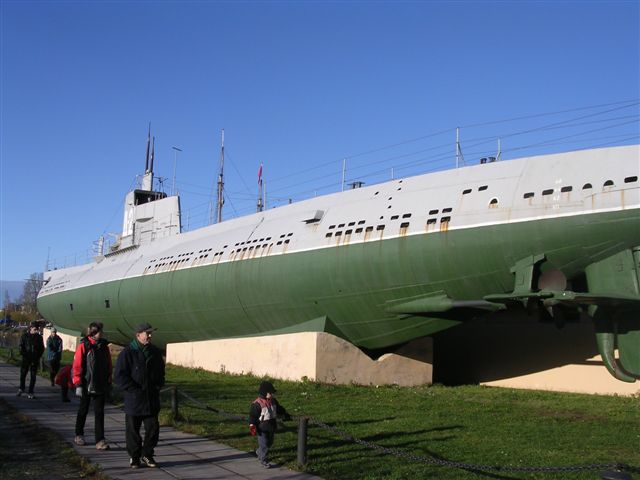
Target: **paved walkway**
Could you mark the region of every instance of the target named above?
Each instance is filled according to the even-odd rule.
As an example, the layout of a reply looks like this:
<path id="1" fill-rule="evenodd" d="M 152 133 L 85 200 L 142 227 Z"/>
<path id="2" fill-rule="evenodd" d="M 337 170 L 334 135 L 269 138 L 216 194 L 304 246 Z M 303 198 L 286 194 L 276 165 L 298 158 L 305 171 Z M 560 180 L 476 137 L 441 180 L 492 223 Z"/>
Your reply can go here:
<path id="1" fill-rule="evenodd" d="M 50 387 L 48 380 L 38 376 L 35 389 L 35 399 L 29 399 L 24 395 L 20 397 L 15 396 L 19 386 L 19 368 L 0 360 L 0 397 L 12 406 L 45 427 L 55 431 L 71 444 L 79 454 L 101 467 L 102 471 L 112 479 L 180 480 L 214 479 L 218 480 L 263 479 L 302 480 L 322 480 L 314 476 L 281 468 L 264 469 L 253 455 L 229 447 L 201 437 L 175 430 L 169 427 L 161 427 L 160 438 L 155 457 L 161 468 L 141 468 L 134 471 L 128 467 L 129 458 L 125 446 L 124 412 L 113 405 L 105 405 L 105 435 L 111 446 L 110 450 L 98 452 L 93 444 L 93 408 L 88 414 L 84 437 L 90 442 L 87 446 L 79 447 L 73 444 L 75 419 L 79 402 L 76 397 L 69 403 L 61 403 L 59 387 Z"/>

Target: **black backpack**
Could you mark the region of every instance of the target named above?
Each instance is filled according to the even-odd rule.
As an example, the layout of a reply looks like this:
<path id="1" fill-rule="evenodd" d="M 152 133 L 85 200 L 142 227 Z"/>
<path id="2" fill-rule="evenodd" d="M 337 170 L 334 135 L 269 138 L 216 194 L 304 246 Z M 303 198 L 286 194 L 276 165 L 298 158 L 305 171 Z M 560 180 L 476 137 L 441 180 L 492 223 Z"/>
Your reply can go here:
<path id="1" fill-rule="evenodd" d="M 88 393 L 93 394 L 100 394 L 105 393 L 105 388 L 108 381 L 108 367 L 106 357 L 109 353 L 107 342 L 101 339 L 92 344 L 86 337 L 83 340 L 85 348 L 84 369 L 84 378 Z"/>

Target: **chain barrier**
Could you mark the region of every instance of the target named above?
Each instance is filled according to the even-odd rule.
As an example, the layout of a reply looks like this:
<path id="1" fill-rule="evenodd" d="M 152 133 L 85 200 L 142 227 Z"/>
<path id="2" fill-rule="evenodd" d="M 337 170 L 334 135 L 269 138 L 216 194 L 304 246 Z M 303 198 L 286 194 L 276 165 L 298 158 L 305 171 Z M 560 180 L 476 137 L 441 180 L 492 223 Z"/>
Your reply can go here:
<path id="1" fill-rule="evenodd" d="M 383 446 L 363 440 L 333 426 L 312 417 L 302 416 L 292 416 L 292 419 L 307 418 L 309 423 L 331 433 L 336 436 L 369 449 L 415 462 L 466 470 L 488 472 L 552 473 L 565 472 L 565 473 L 601 470 L 613 470 L 640 473 L 640 468 L 621 463 L 599 463 L 579 465 L 557 466 L 510 466 L 477 464 L 471 463 L 447 460 L 433 456 L 417 455 L 399 449 Z M 177 390 L 179 394 L 202 409 L 213 412 L 229 419 L 243 421 L 247 421 L 247 416 L 235 414 L 212 407 L 194 398 L 185 392 Z M 169 390 L 174 387 L 169 387 L 160 391 L 162 392 Z"/>

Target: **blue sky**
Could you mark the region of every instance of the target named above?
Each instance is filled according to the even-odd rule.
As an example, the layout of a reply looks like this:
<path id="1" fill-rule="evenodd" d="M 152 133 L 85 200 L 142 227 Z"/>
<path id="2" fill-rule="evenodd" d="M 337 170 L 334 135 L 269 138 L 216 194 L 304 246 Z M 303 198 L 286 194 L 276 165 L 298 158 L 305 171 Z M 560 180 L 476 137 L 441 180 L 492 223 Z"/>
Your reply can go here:
<path id="1" fill-rule="evenodd" d="M 529 2 L 339 2 L 1 1 L 0 280 L 21 280 L 49 265 L 60 266 L 82 260 L 100 235 L 121 232 L 123 199 L 136 176 L 143 172 L 148 121 L 155 137 L 156 175 L 165 177 L 164 190 L 171 192 L 175 145 L 183 150 L 177 157 L 177 187 L 182 196 L 183 224 L 191 229 L 205 225 L 219 161 L 220 131 L 225 129 L 227 199 L 224 218 L 254 211 L 258 166 L 263 162 L 269 207 L 340 189 L 342 159 L 347 157 L 347 179 L 373 183 L 396 177 L 454 166 L 455 127 L 459 126 L 466 162 L 495 153 L 498 137 L 502 138 L 503 158 L 639 141 L 640 55 L 640 9 L 637 1 Z"/>

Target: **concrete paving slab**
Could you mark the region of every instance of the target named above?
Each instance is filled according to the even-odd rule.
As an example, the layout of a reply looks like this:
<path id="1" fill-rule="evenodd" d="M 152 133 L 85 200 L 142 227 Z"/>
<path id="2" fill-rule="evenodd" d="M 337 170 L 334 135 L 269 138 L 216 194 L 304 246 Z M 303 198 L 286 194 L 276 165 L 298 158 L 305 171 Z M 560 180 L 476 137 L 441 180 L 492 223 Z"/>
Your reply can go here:
<path id="1" fill-rule="evenodd" d="M 155 457 L 159 464 L 159 468 L 148 468 L 130 469 L 125 445 L 124 412 L 113 405 L 105 405 L 105 435 L 111 447 L 105 451 L 97 451 L 94 446 L 93 429 L 93 410 L 89 412 L 85 428 L 85 440 L 89 443 L 82 447 L 73 445 L 75 421 L 79 400 L 74 396 L 71 403 L 61 403 L 59 387 L 51 387 L 46 379 L 38 377 L 35 389 L 35 399 L 29 399 L 24 395 L 20 397 L 15 396 L 19 386 L 19 368 L 0 360 L 0 397 L 13 407 L 43 426 L 55 431 L 81 455 L 101 467 L 102 471 L 112 479 L 147 480 L 196 480 L 205 479 L 228 480 L 250 479 L 255 480 L 321 480 L 319 477 L 278 467 L 269 469 L 263 468 L 254 456 L 208 439 L 162 426 Z"/>

